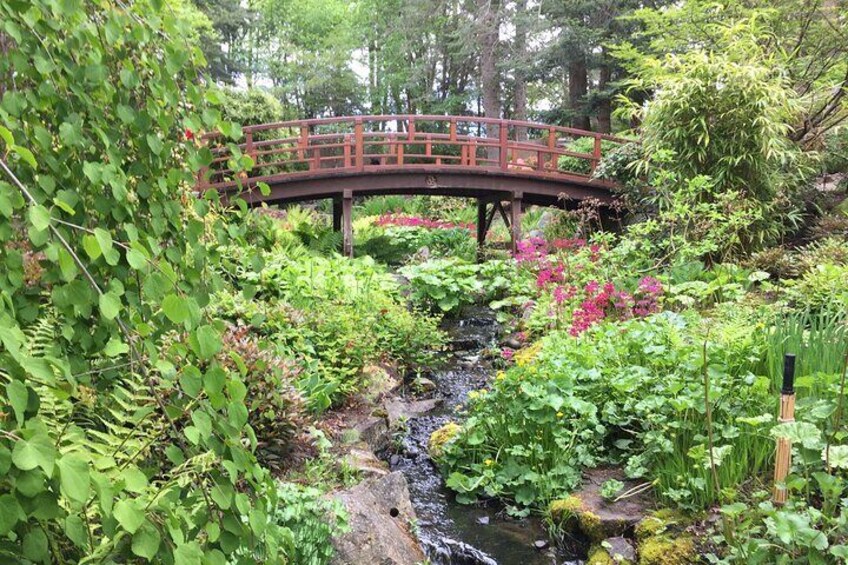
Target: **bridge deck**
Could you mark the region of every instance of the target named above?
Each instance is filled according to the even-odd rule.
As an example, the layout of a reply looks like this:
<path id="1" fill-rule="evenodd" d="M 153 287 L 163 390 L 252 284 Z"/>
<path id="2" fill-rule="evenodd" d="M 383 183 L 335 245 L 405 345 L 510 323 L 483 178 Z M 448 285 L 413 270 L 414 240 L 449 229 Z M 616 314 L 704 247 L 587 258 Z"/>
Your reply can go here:
<path id="1" fill-rule="evenodd" d="M 343 201 L 337 207 L 348 240 L 349 220 L 344 201 L 356 195 L 396 193 L 407 194 L 436 194 L 475 197 L 481 202 L 513 201 L 512 225 L 513 241 L 520 235 L 516 223 L 522 202 L 564 206 L 568 202 L 591 198 L 609 200 L 613 185 L 590 177 L 605 153 L 628 140 L 594 132 L 524 121 L 492 119 L 469 116 L 390 115 L 327 118 L 245 126 L 239 143 L 231 143 L 218 134 L 203 136 L 212 153 L 211 165 L 199 174 L 198 190 L 216 189 L 225 199 L 238 195 L 252 204 L 331 198 Z M 581 152 L 568 149 L 572 141 L 586 139 L 591 152 Z"/>

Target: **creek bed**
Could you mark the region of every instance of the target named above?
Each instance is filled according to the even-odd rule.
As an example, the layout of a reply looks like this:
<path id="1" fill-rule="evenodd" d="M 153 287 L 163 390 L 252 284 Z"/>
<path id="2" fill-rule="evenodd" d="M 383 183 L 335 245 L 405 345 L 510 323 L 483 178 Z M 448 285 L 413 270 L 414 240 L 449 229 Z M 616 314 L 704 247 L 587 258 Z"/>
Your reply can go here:
<path id="1" fill-rule="evenodd" d="M 566 556 L 556 554 L 540 521 L 535 518 L 516 520 L 505 516 L 501 506 L 493 504 L 476 506 L 462 505 L 456 502 L 452 493 L 446 488 L 437 468 L 428 456 L 427 445 L 431 433 L 452 419 L 456 419 L 455 410 L 465 403 L 469 391 L 485 387 L 492 373 L 491 365 L 482 357 L 483 350 L 495 345 L 499 328 L 492 311 L 487 309 L 473 309 L 460 319 L 447 321 L 445 325 L 453 346 L 444 363 L 431 377 L 436 386 L 435 395 L 442 399 L 442 404 L 428 414 L 408 419 L 408 431 L 398 452 L 387 456 L 391 469 L 401 471 L 407 479 L 412 502 L 418 518 L 418 536 L 432 565 L 553 565 L 578 562 Z M 536 542 L 549 545 L 539 549 Z"/>

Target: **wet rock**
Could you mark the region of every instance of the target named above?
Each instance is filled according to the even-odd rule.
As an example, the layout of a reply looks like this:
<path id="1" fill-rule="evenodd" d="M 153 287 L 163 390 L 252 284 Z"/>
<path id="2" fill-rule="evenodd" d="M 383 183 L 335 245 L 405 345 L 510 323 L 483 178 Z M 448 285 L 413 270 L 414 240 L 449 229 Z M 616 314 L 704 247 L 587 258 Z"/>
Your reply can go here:
<path id="1" fill-rule="evenodd" d="M 505 339 L 502 343 L 502 345 L 511 349 L 517 350 L 522 347 L 522 343 L 517 339 L 512 337 Z"/>
<path id="2" fill-rule="evenodd" d="M 605 540 L 599 545 L 592 547 L 589 552 L 589 556 L 586 565 L 631 565 L 636 563 L 636 551 L 632 544 L 625 537 L 613 537 Z"/>
<path id="3" fill-rule="evenodd" d="M 549 543 L 547 540 L 536 540 L 533 545 L 536 549 L 541 550 L 542 550 L 548 547 Z"/>
<path id="4" fill-rule="evenodd" d="M 364 447 L 351 449 L 345 457 L 345 461 L 347 465 L 359 472 L 364 478 L 381 477 L 387 475 L 389 471 L 385 462 L 381 461 L 371 450 Z"/>
<path id="5" fill-rule="evenodd" d="M 442 538 L 428 548 L 436 563 L 448 563 L 452 565 L 498 565 L 498 562 L 493 559 L 485 553 L 465 543 L 448 538 Z"/>
<path id="6" fill-rule="evenodd" d="M 479 349 L 484 346 L 476 336 L 464 336 L 462 337 L 458 337 L 451 340 L 450 345 L 451 350 L 456 351 L 469 351 Z"/>
<path id="7" fill-rule="evenodd" d="M 366 563 L 386 565 L 411 565 L 425 561 L 424 553 L 415 538 L 408 530 L 408 526 L 416 517 L 410 501 L 407 483 L 402 473 L 394 472 L 379 478 L 369 479 L 350 489 L 339 492 L 335 496 L 348 510 L 350 531 L 333 540 L 335 555 L 331 561 L 332 565 L 360 565 Z"/>
<path id="8" fill-rule="evenodd" d="M 563 499 L 553 501 L 550 505 L 548 511 L 552 519 L 566 530 L 578 531 L 594 542 L 599 542 L 606 538 L 619 536 L 632 528 L 646 516 L 653 504 L 652 498 L 645 493 L 626 498 L 617 502 L 608 502 L 599 494 L 602 484 L 610 479 L 623 480 L 623 474 L 616 468 L 601 468 L 588 471 L 585 477 L 583 487 L 572 495 Z M 624 481 L 625 490 L 635 487 L 636 483 L 632 481 Z"/>
<path id="9" fill-rule="evenodd" d="M 441 403 L 441 399 L 433 399 L 408 402 L 397 398 L 393 398 L 386 401 L 384 405 L 390 429 L 396 429 L 406 420 L 420 416 L 429 412 Z"/>
<path id="10" fill-rule="evenodd" d="M 354 428 L 358 433 L 361 440 L 365 442 L 372 451 L 376 452 L 380 452 L 388 448 L 390 444 L 390 436 L 388 426 L 385 418 L 377 416 L 369 416 L 360 421 Z"/>
<path id="11" fill-rule="evenodd" d="M 489 516 L 482 516 L 477 518 L 477 523 L 481 525 L 489 525 L 490 521 L 490 520 Z"/>

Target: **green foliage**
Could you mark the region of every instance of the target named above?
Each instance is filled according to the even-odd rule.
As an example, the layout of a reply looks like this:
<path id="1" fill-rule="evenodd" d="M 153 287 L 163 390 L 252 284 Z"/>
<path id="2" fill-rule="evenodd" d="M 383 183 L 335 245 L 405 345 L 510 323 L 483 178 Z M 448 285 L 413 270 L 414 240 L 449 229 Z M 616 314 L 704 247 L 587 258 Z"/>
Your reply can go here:
<path id="1" fill-rule="evenodd" d="M 224 119 L 244 125 L 254 125 L 280 122 L 289 119 L 295 119 L 295 116 L 287 115 L 281 103 L 267 91 L 256 88 L 245 90 L 238 90 L 230 88 L 223 88 L 218 94 L 219 101 L 218 105 Z"/>
<path id="2" fill-rule="evenodd" d="M 648 176 L 649 191 L 638 187 L 629 194 L 630 201 L 658 211 L 657 225 L 646 223 L 646 227 L 662 230 L 675 250 L 691 243 L 691 254 L 723 259 L 733 254 L 758 249 L 777 240 L 787 229 L 798 225 L 797 212 L 792 212 L 791 190 L 811 171 L 787 136 L 799 107 L 798 97 L 755 47 L 740 41 L 734 50 L 721 54 L 696 51 L 644 64 L 631 88 L 656 90 L 655 98 L 642 108 L 631 108 L 643 118 L 643 159 L 634 163 L 636 174 Z"/>
<path id="3" fill-rule="evenodd" d="M 806 307 L 817 308 L 844 308 L 848 305 L 848 288 L 845 283 L 848 278 L 848 265 L 836 265 L 824 263 L 808 271 L 799 279 L 786 282 L 788 296 L 801 309 Z"/>
<path id="4" fill-rule="evenodd" d="M 591 137 L 580 137 L 567 144 L 564 148 L 567 151 L 586 155 L 586 157 L 577 157 L 569 155 L 563 155 L 558 158 L 557 163 L 557 168 L 562 171 L 588 175 L 592 173 L 592 164 L 591 157 L 593 156 L 595 144 L 595 139 Z M 619 144 L 605 139 L 601 141 L 601 153 L 606 154 L 619 147 Z"/>
<path id="5" fill-rule="evenodd" d="M 364 229 L 357 230 L 355 247 L 357 254 L 372 256 L 375 260 L 391 265 L 398 265 L 425 248 L 428 256 L 443 257 L 454 257 L 466 261 L 472 261 L 476 254 L 476 242 L 465 228 L 432 229 L 423 227 L 405 226 L 394 226 L 383 228 L 379 226 L 370 226 Z"/>
<path id="6" fill-rule="evenodd" d="M 455 259 L 434 259 L 423 263 L 404 267 L 399 271 L 409 281 L 412 299 L 432 309 L 437 309 L 443 312 L 456 314 L 465 306 L 477 303 L 490 301 L 500 297 L 513 285 L 515 271 L 508 262 L 501 260 L 491 260 L 481 264 L 474 264 Z"/>
<path id="7" fill-rule="evenodd" d="M 615 500 L 615 499 L 624 487 L 624 483 L 615 479 L 611 479 L 604 482 L 601 486 L 599 493 L 605 500 L 610 501 Z"/>
<path id="8" fill-rule="evenodd" d="M 464 502 L 482 495 L 511 499 L 521 506 L 538 506 L 565 495 L 579 484 L 582 469 L 606 463 L 621 463 L 630 478 L 642 477 L 654 483 L 661 499 L 688 508 L 701 508 L 716 500 L 720 489 L 711 479 L 702 380 L 704 339 L 698 318 L 666 314 L 616 324 L 604 323 L 575 338 L 564 332 L 554 332 L 542 340 L 541 351 L 534 360 L 520 362 L 494 381 L 491 390 L 473 394 L 468 417 L 456 439 L 444 446 L 441 461 L 447 471 L 447 483 Z M 748 329 L 735 330 L 730 325 L 708 344 L 708 366 L 716 443 L 713 455 L 721 485 L 733 485 L 768 467 L 772 445 L 763 432 L 773 421 L 767 414 L 772 407 L 768 379 L 756 377 L 746 369 L 754 345 Z"/>
<path id="9" fill-rule="evenodd" d="M 444 340 L 435 319 L 416 311 L 409 311 L 402 302 L 397 281 L 369 257 L 351 260 L 335 256 L 330 258 L 308 254 L 302 247 L 288 247 L 285 253 L 280 245 L 291 245 L 289 240 L 272 230 L 272 226 L 261 220 L 268 232 L 262 238 L 266 248 L 251 248 L 255 254 L 245 253 L 245 246 L 232 246 L 225 251 L 231 262 L 226 267 L 227 275 L 242 292 L 216 294 L 216 306 L 222 314 L 237 324 L 253 327 L 267 348 L 274 352 L 272 358 L 285 360 L 287 371 L 311 410 L 320 412 L 358 392 L 363 385 L 362 372 L 366 365 L 383 361 L 396 363 L 401 371 L 416 369 L 433 361 L 432 353 Z"/>
<path id="10" fill-rule="evenodd" d="M 281 527 L 291 532 L 291 537 L 287 544 L 288 548 L 287 555 L 291 563 L 307 565 L 324 565 L 329 563 L 333 554 L 332 537 L 347 530 L 347 516 L 344 508 L 339 502 L 325 500 L 320 489 L 302 486 L 292 483 L 279 483 L 277 493 L 280 503 L 275 512 L 269 516 L 269 525 Z"/>
<path id="11" fill-rule="evenodd" d="M 238 562 L 284 563 L 285 528 L 263 524 L 278 505 L 270 474 L 255 461 L 256 439 L 249 425 L 244 382 L 217 359 L 223 326 L 205 307 L 220 278 L 210 268 L 220 242 L 244 233 L 242 225 L 227 223 L 212 197 L 198 199 L 191 193 L 197 171 L 212 159 L 208 150 L 198 148 L 188 135 L 219 128 L 219 113 L 208 109 L 197 70 L 203 59 L 185 41 L 192 30 L 157 3 L 136 2 L 131 5 L 38 1 L 0 4 L 0 35 L 13 46 L 0 61 L 0 155 L 23 186 L 0 180 L 0 403 L 10 416 L 0 423 L 0 491 L 4 512 L 0 550 L 4 561 L 107 563 L 146 560 L 159 563 L 219 563 L 241 550 L 256 557 Z"/>

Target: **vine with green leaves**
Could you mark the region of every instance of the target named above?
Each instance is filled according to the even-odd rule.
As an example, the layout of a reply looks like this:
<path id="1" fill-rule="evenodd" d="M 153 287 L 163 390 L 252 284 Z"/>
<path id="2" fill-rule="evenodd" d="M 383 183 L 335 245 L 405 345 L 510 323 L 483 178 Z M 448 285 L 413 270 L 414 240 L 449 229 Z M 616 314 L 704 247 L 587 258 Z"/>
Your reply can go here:
<path id="1" fill-rule="evenodd" d="M 214 129 L 239 135 L 213 108 L 216 94 L 203 86 L 200 50 L 184 43 L 181 22 L 156 0 L 125 4 L 120 0 L 11 0 L 0 5 L 0 33 L 12 47 L 0 65 L 0 428 L 0 557 L 39 563 L 97 563 L 146 559 L 159 563 L 284 562 L 295 540 L 274 518 L 277 490 L 268 472 L 257 463 L 245 404 L 246 388 L 239 375 L 219 364 L 223 324 L 204 309 L 220 278 L 209 267 L 221 242 L 240 237 L 239 226 L 218 209 L 215 195 L 197 199 L 192 192 L 196 172 L 212 158 L 196 141 L 200 132 Z"/>

